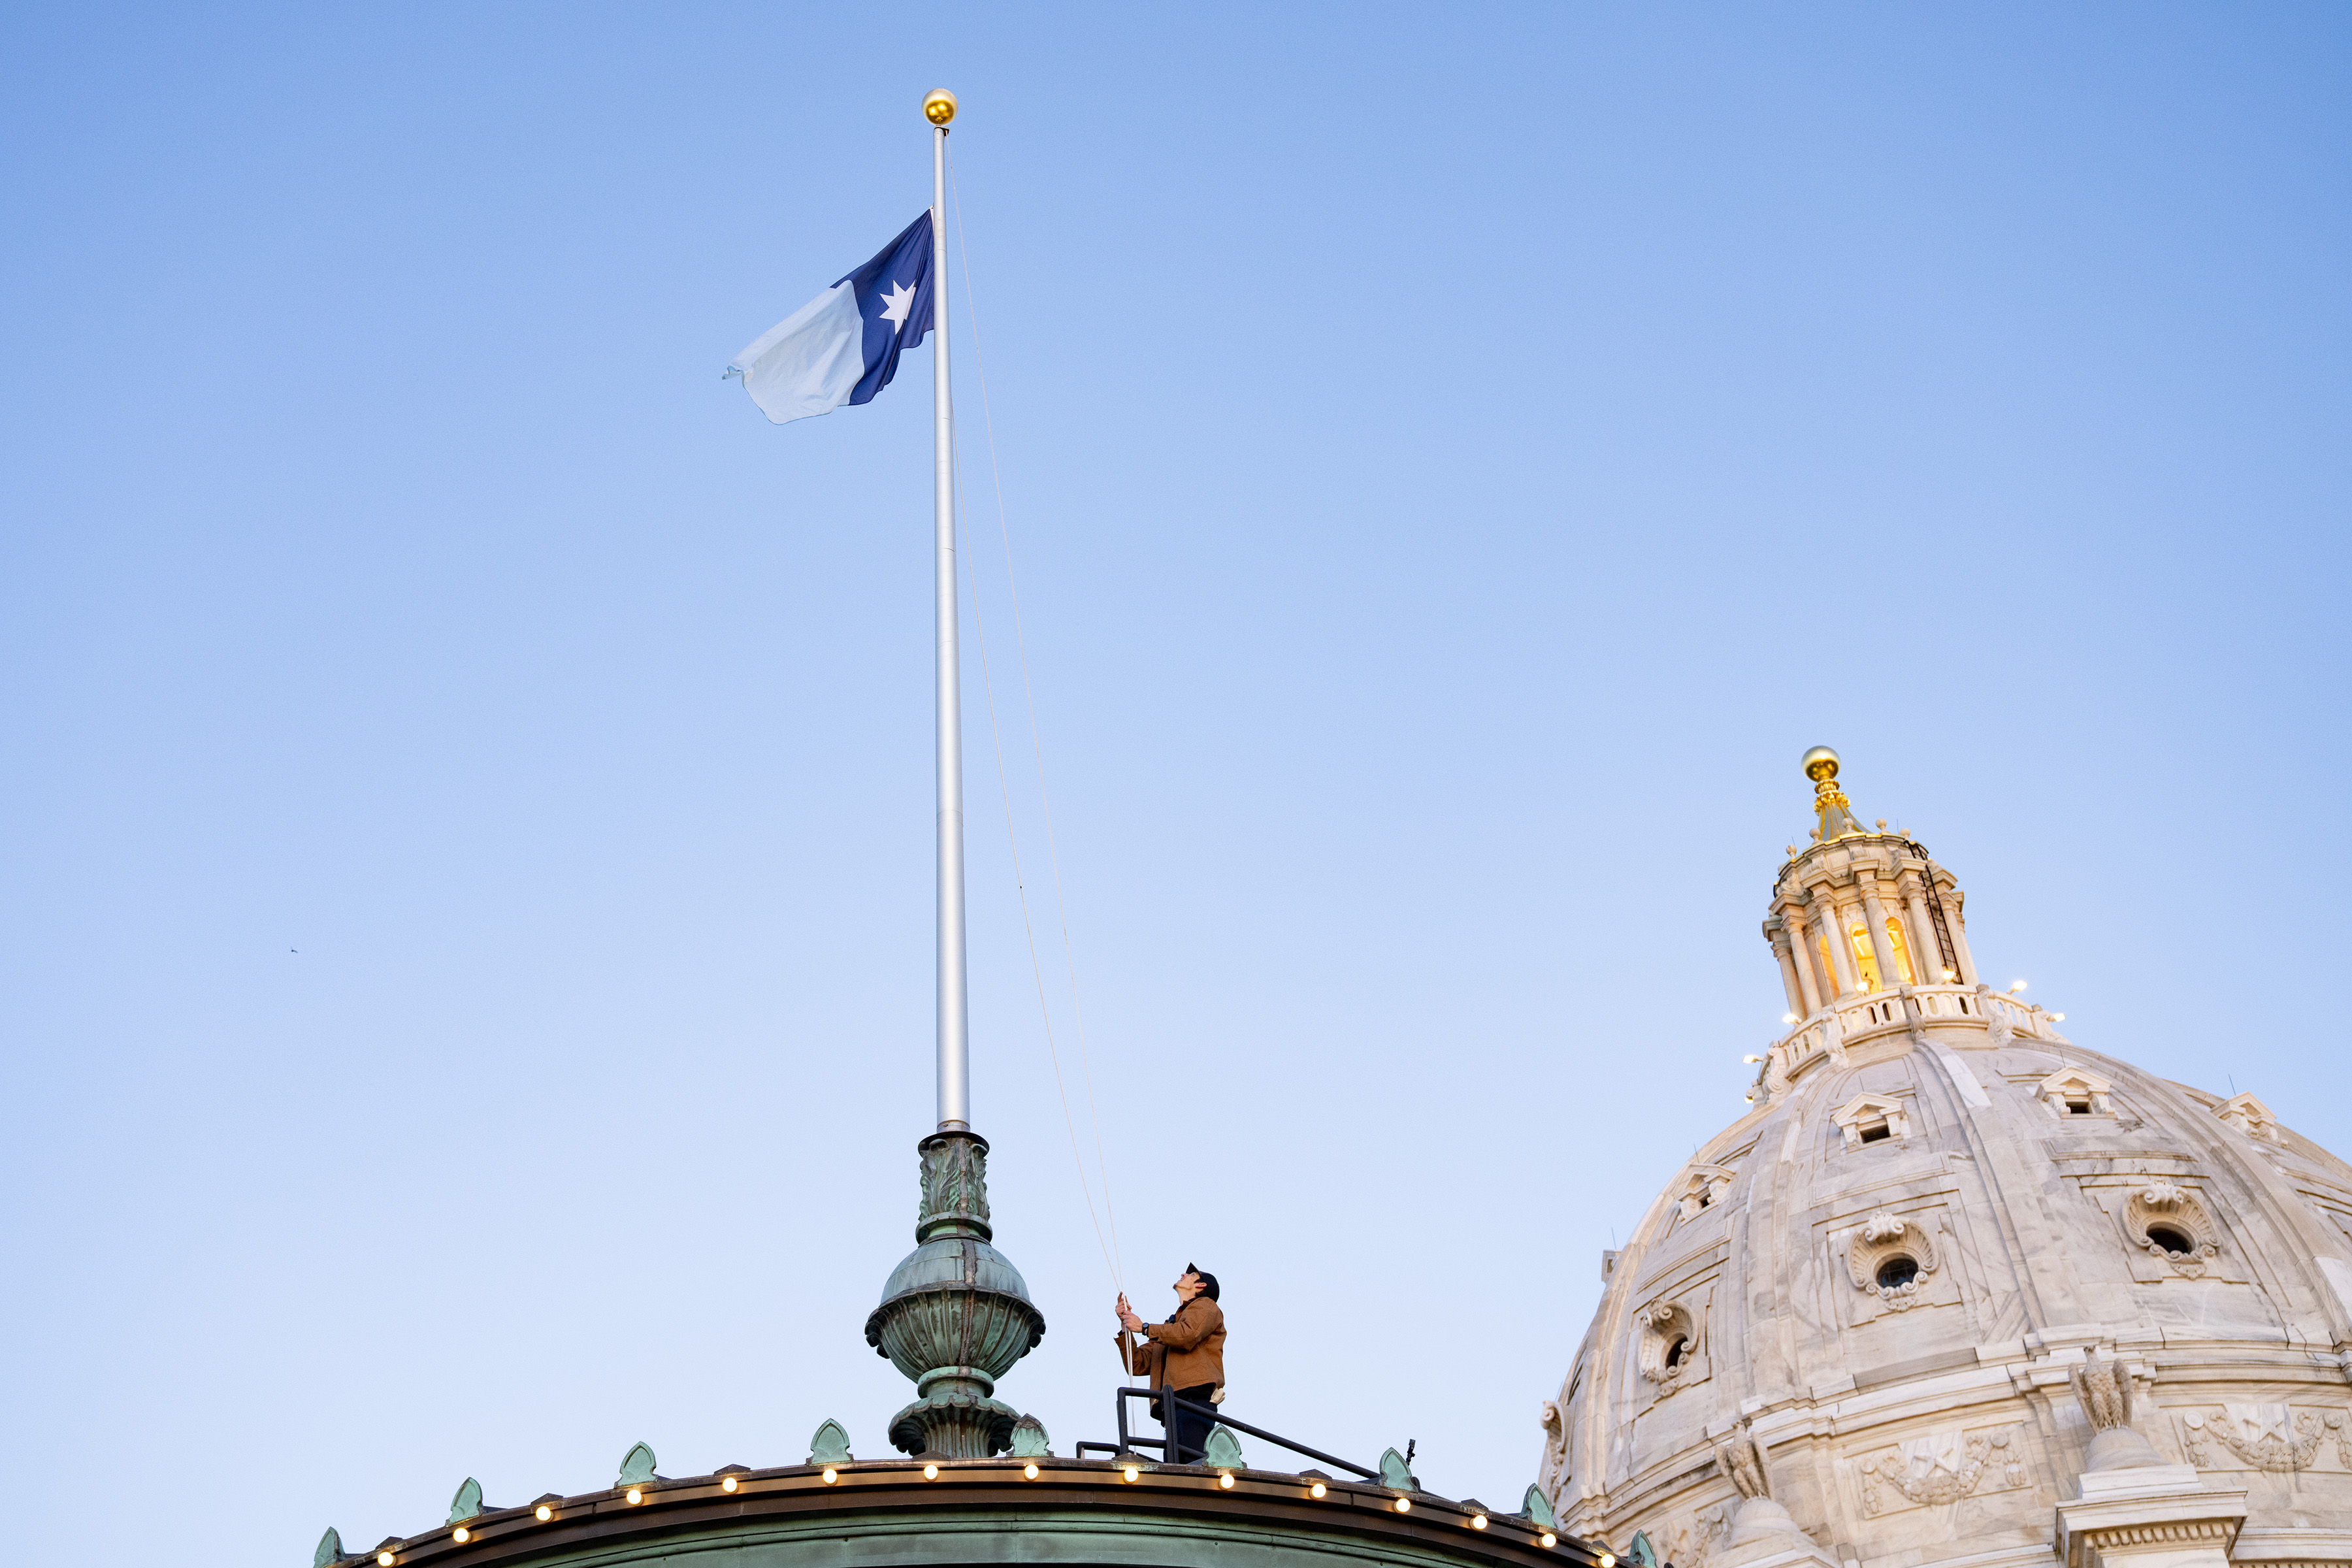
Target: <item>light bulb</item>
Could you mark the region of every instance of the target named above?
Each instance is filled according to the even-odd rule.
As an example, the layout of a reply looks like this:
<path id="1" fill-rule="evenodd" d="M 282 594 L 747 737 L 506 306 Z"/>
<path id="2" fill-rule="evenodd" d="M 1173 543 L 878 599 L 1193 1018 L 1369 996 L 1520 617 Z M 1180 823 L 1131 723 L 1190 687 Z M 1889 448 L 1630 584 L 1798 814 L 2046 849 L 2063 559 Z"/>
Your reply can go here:
<path id="1" fill-rule="evenodd" d="M 1400 1497 L 1395 1500 L 1394 1505 L 1395 1510 L 1401 1513 L 1410 1513 L 1412 1506 L 1410 1498 Z"/>
<path id="2" fill-rule="evenodd" d="M 391 1568 L 396 1560 L 394 1552 L 388 1550 L 378 1552 L 376 1561 L 380 1568 Z"/>
<path id="3" fill-rule="evenodd" d="M 1474 1514 L 1469 1521 L 1473 1529 L 1483 1531 L 1488 1528 L 1488 1517 L 1482 1512 Z"/>
<path id="4" fill-rule="evenodd" d="M 549 1504 L 540 1504 L 535 1510 L 535 1516 L 539 1521 L 545 1522 L 551 1521 L 553 1516 L 553 1510 Z"/>
<path id="5" fill-rule="evenodd" d="M 838 1479 L 837 1472 L 834 1468 L 828 1467 L 824 1469 L 822 1476 L 823 1484 L 835 1485 Z"/>
<path id="6" fill-rule="evenodd" d="M 1616 1559 L 1612 1553 L 1602 1552 L 1598 1559 L 1599 1568 L 1614 1568 Z M 1554 1538 L 1547 1531 L 1546 1543 L 1550 1545 Z"/>
<path id="7" fill-rule="evenodd" d="M 1222 1489 L 1229 1489 L 1234 1486 L 1234 1479 L 1229 1471 L 1220 1475 L 1219 1484 Z"/>
<path id="8" fill-rule="evenodd" d="M 2065 1018 L 2064 1013 L 2055 1013 L 2051 1016 L 2053 1022 L 2063 1022 Z"/>
<path id="9" fill-rule="evenodd" d="M 1792 1025 L 1798 1021 L 1797 1015 L 1792 1012 L 1783 1015 L 1782 1021 L 1784 1025 Z"/>
<path id="10" fill-rule="evenodd" d="M 640 1488 L 632 1487 L 626 1493 L 626 1501 L 633 1506 L 641 1503 L 643 1500 L 643 1493 Z"/>
<path id="11" fill-rule="evenodd" d="M 2027 982 L 2022 979 L 2012 981 L 2010 990 L 2012 994 L 2021 992 L 2027 989 Z"/>
<path id="12" fill-rule="evenodd" d="M 455 1542 L 462 1544 L 469 1539 L 469 1532 L 466 1526 L 461 1525 L 455 1528 L 452 1532 L 452 1538 Z"/>
<path id="13" fill-rule="evenodd" d="M 1039 1467 L 1033 1461 L 1025 1464 L 1023 1472 L 1025 1479 L 1035 1480 L 1040 1473 Z"/>
<path id="14" fill-rule="evenodd" d="M 1323 1499 L 1327 1494 L 1327 1487 L 1325 1483 L 1319 1480 L 1313 1483 L 1310 1489 L 1310 1496 L 1316 1499 Z"/>
<path id="15" fill-rule="evenodd" d="M 924 1478 L 928 1480 L 936 1480 L 940 1473 L 939 1468 L 936 1463 L 926 1463 L 923 1469 Z"/>
<path id="16" fill-rule="evenodd" d="M 1554 1546 L 1557 1542 L 1556 1534 L 1547 1531 L 1541 1537 L 1541 1544 L 1548 1548 Z M 1614 1559 L 1604 1554 L 1605 1562 L 1604 1568 L 1613 1568 Z"/>
<path id="17" fill-rule="evenodd" d="M 1123 1467 L 1123 1480 L 1131 1483 L 1139 1480 L 1139 1469 L 1138 1466 L 1131 1464 Z"/>
<path id="18" fill-rule="evenodd" d="M 729 1493 L 734 1493 L 738 1489 L 738 1478 L 732 1475 L 724 1478 L 721 1482 L 722 1490 Z"/>

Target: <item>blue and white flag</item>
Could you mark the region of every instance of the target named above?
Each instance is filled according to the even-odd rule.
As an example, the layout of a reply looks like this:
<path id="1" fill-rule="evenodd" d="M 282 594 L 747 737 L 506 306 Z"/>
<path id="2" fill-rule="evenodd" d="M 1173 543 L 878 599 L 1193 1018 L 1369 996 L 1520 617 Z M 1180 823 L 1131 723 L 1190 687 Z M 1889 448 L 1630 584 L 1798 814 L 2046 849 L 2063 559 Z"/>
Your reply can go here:
<path id="1" fill-rule="evenodd" d="M 869 401 L 894 377 L 902 348 L 919 343 L 932 330 L 933 249 L 931 216 L 928 210 L 874 258 L 754 342 L 731 361 L 729 374 L 740 375 L 747 392 L 771 422 L 779 424 Z"/>

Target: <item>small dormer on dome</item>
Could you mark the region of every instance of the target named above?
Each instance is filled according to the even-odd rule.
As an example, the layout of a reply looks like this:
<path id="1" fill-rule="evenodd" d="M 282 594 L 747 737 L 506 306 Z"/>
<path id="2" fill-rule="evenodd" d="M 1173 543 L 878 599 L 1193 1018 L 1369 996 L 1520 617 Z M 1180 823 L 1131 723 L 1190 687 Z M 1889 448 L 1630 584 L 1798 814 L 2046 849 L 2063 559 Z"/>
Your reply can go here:
<path id="1" fill-rule="evenodd" d="M 1727 1166 L 1700 1163 L 1693 1167 L 1685 1178 L 1678 1204 L 1681 1215 L 1686 1220 L 1697 1217 L 1701 1213 L 1722 1201 L 1728 1194 L 1736 1173 Z"/>
<path id="2" fill-rule="evenodd" d="M 1877 1094 L 1866 1093 L 1857 1096 L 1830 1113 L 1830 1121 L 1843 1131 L 1844 1145 L 1851 1150 L 1868 1143 L 1904 1141 L 1910 1137 L 1910 1125 L 1902 1100 Z"/>
<path id="3" fill-rule="evenodd" d="M 2035 1093 L 2056 1117 L 2113 1115 L 2110 1095 L 2113 1086 L 2107 1079 L 2072 1065 L 2042 1079 L 2036 1087 Z"/>
<path id="4" fill-rule="evenodd" d="M 2276 1143 L 2281 1142 L 2278 1120 L 2269 1108 L 2251 1092 L 2236 1094 L 2215 1108 L 2215 1114 L 2224 1122 L 2249 1137 L 2263 1142 Z"/>

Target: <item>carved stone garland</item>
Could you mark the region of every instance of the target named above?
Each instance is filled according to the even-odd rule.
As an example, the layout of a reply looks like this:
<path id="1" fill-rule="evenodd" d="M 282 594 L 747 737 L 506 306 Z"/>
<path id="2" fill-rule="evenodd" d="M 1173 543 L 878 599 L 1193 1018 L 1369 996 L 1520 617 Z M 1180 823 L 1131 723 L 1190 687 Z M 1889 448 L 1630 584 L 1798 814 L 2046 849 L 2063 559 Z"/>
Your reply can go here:
<path id="1" fill-rule="evenodd" d="M 2227 1405 L 2221 1415 L 2192 1412 L 2181 1415 L 2183 1444 L 2192 1465 L 2215 1468 L 2209 1442 L 2216 1442 L 2247 1467 L 2269 1472 L 2298 1471 L 2309 1468 L 2325 1436 L 2334 1433 L 2340 1459 L 2352 1466 L 2352 1434 L 2342 1413 L 2294 1412 L 2286 1405 Z"/>
<path id="2" fill-rule="evenodd" d="M 2022 1485 L 2025 1478 L 2021 1458 L 2012 1446 L 2013 1432 L 2005 1428 L 1995 1432 L 1969 1435 L 1961 1446 L 1960 1465 L 1956 1470 L 1939 1459 L 1923 1466 L 1914 1462 L 1912 1456 L 1899 1447 L 1864 1460 L 1858 1466 L 1864 1512 L 1870 1516 L 1882 1510 L 1881 1485 L 1890 1487 L 1914 1503 L 1941 1505 L 1972 1495 L 1997 1457 L 2003 1467 L 2002 1479 L 2009 1488 Z"/>
<path id="3" fill-rule="evenodd" d="M 1846 1259 L 1850 1279 L 1856 1289 L 1880 1298 L 1890 1310 L 1902 1310 L 1918 1302 L 1927 1275 L 1935 1271 L 1937 1262 L 1932 1239 L 1924 1226 L 1881 1210 L 1870 1215 L 1850 1239 Z M 1908 1283 L 1889 1288 L 1879 1285 L 1877 1273 L 1885 1263 L 1898 1257 L 1910 1258 L 1917 1270 Z"/>

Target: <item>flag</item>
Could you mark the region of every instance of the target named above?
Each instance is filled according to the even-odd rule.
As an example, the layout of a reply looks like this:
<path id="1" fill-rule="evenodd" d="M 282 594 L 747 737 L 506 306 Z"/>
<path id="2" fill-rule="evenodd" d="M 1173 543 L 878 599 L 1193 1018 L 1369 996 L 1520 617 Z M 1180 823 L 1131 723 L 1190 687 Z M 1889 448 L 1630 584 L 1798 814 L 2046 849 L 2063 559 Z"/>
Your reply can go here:
<path id="1" fill-rule="evenodd" d="M 728 374 L 740 376 L 750 396 L 773 424 L 828 413 L 844 404 L 864 404 L 891 382 L 903 348 L 919 343 L 932 329 L 933 248 L 931 216 L 928 209 L 875 257 L 753 342 L 732 360 Z"/>

